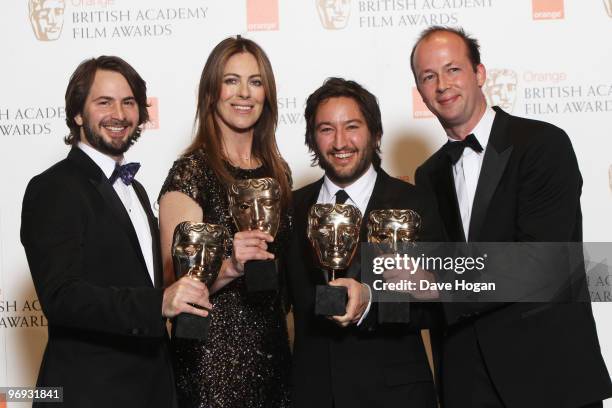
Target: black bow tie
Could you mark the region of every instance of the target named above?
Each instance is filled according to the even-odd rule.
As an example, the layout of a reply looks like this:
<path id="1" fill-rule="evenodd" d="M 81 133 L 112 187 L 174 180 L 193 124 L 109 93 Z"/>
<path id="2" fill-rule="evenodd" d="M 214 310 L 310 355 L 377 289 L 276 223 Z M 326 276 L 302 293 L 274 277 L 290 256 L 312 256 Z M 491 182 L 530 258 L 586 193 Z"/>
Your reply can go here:
<path id="1" fill-rule="evenodd" d="M 116 164 L 115 168 L 109 180 L 112 186 L 116 180 L 120 178 L 125 185 L 130 185 L 134 179 L 135 176 L 141 165 L 137 162 L 133 162 L 122 165 Z"/>
<path id="2" fill-rule="evenodd" d="M 460 141 L 448 141 L 444 147 L 445 151 L 449 156 L 451 160 L 453 165 L 456 164 L 461 157 L 465 148 L 468 147 L 475 151 L 475 152 L 480 153 L 484 150 L 482 147 L 474 135 L 475 134 L 469 134 L 464 140 Z"/>
<path id="3" fill-rule="evenodd" d="M 349 197 L 349 195 L 345 192 L 347 191 L 340 189 L 342 190 L 338 190 L 335 195 L 336 200 L 335 203 L 338 204 L 345 204 Z"/>

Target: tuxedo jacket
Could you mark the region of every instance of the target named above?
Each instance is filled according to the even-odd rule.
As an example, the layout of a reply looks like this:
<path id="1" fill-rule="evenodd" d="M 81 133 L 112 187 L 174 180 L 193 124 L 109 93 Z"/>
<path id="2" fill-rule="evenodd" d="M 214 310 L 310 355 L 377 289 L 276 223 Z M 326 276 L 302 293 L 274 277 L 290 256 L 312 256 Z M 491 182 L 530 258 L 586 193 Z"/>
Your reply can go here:
<path id="1" fill-rule="evenodd" d="M 307 237 L 307 218 L 310 207 L 316 202 L 324 180 L 320 180 L 293 192 L 294 216 L 293 230 L 286 270 L 289 293 L 292 300 L 295 323 L 295 334 L 292 377 L 292 398 L 294 407 L 344 408 L 375 407 L 436 407 L 436 401 L 434 387 L 423 344 L 418 330 L 400 325 L 379 326 L 372 330 L 354 326 L 342 328 L 326 318 L 314 315 L 315 287 L 326 283 Z M 379 168 L 372 195 L 368 203 L 361 227 L 361 242 L 367 242 L 367 216 L 372 209 L 411 208 L 422 214 L 424 203 L 414 186 L 389 176 Z M 373 307 L 368 314 L 368 319 L 377 315 Z"/>
<path id="2" fill-rule="evenodd" d="M 447 407 L 466 407 L 471 405 L 469 390 L 477 390 L 478 386 L 472 383 L 472 369 L 479 360 L 499 396 L 507 408 L 552 407 L 577 407 L 607 398 L 612 394 L 610 377 L 603 362 L 590 303 L 573 301 L 585 289 L 583 280 L 571 288 L 566 303 L 543 303 L 484 304 L 446 303 L 444 309 L 449 327 L 444 343 L 442 366 L 443 401 Z M 495 106 L 496 113 L 478 180 L 467 239 L 476 242 L 582 242 L 582 221 L 580 203 L 582 181 L 575 155 L 569 139 L 563 130 L 544 122 L 514 117 Z M 450 160 L 442 148 L 416 170 L 416 185 L 425 187 L 434 197 L 445 230 L 447 242 L 465 242 Z M 565 279 L 560 270 L 559 279 Z"/>
<path id="3" fill-rule="evenodd" d="M 30 181 L 27 187 L 22 208 L 21 240 L 25 249 L 36 292 L 48 322 L 48 341 L 40 368 L 37 386 L 63 387 L 64 407 L 174 407 L 174 385 L 169 358 L 165 321 L 161 314 L 163 289 L 157 224 L 144 188 L 135 180 L 133 186 L 147 215 L 153 244 L 155 287 L 150 278 L 134 227 L 124 206 L 102 170 L 80 149 L 73 147 L 67 157 Z"/>

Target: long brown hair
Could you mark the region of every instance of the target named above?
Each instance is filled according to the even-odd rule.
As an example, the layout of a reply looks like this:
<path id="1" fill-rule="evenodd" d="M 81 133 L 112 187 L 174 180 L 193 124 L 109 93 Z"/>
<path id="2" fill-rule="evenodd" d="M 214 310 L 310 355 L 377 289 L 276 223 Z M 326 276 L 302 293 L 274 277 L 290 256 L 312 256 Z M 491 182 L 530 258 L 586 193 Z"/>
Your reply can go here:
<path id="1" fill-rule="evenodd" d="M 287 207 L 290 201 L 291 185 L 291 179 L 289 167 L 280 154 L 275 137 L 278 115 L 278 111 L 275 80 L 269 59 L 261 47 L 251 40 L 239 36 L 227 38 L 219 43 L 212 51 L 207 60 L 201 75 L 198 92 L 198 99 L 195 123 L 196 130 L 194 139 L 184 154 L 190 154 L 203 147 L 207 154 L 207 160 L 210 166 L 220 180 L 228 187 L 234 180 L 223 160 L 229 161 L 223 150 L 221 131 L 215 117 L 216 106 L 220 95 L 224 69 L 227 62 L 234 55 L 245 52 L 253 55 L 258 64 L 266 97 L 262 114 L 254 126 L 252 152 L 271 173 L 270 176 L 276 179 L 281 187 L 283 207 Z"/>

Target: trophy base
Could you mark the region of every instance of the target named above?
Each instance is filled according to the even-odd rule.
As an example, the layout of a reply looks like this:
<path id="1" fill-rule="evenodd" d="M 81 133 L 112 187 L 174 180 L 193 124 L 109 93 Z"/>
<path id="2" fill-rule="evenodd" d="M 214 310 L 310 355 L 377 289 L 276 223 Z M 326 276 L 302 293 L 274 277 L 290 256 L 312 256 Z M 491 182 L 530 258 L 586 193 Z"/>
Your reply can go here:
<path id="1" fill-rule="evenodd" d="M 172 337 L 184 339 L 191 339 L 203 341 L 207 339 L 210 323 L 210 316 L 206 317 L 197 316 L 192 314 L 182 313 L 175 317 L 172 326 Z"/>
<path id="2" fill-rule="evenodd" d="M 346 287 L 340 286 L 318 285 L 316 286 L 315 309 L 315 314 L 321 316 L 341 316 L 346 314 L 346 306 L 348 298 L 348 292 Z"/>
<path id="3" fill-rule="evenodd" d="M 248 293 L 272 291 L 277 291 L 279 287 L 279 275 L 278 271 L 277 260 L 253 260 L 246 262 L 244 267 L 245 281 L 246 288 Z"/>

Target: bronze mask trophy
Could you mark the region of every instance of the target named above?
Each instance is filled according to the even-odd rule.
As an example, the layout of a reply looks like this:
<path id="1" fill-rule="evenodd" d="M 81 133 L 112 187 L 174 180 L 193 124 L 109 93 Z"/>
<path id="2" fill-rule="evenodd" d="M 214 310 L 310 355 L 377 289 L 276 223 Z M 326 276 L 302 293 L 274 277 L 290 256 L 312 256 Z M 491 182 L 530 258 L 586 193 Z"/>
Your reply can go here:
<path id="1" fill-rule="evenodd" d="M 384 209 L 370 211 L 368 226 L 368 243 L 379 244 L 380 250 L 389 250 L 394 254 L 398 252 L 398 246 L 407 243 L 413 243 L 418 239 L 421 227 L 421 219 L 418 213 L 410 209 Z M 406 303 L 380 302 L 378 309 L 380 322 L 395 323 L 410 323 L 410 307 L 406 307 Z"/>
<path id="2" fill-rule="evenodd" d="M 281 211 L 281 192 L 279 183 L 274 178 L 260 178 L 239 180 L 230 186 L 228 194 L 230 209 L 235 225 L 239 231 L 259 230 L 275 237 L 279 227 Z M 279 282 L 277 259 L 272 260 L 253 260 L 246 262 L 244 267 L 245 283 L 248 292 L 257 292 L 278 290 Z"/>
<path id="3" fill-rule="evenodd" d="M 368 243 L 383 244 L 389 245 L 392 250 L 396 252 L 399 244 L 416 241 L 420 232 L 421 223 L 421 219 L 418 213 L 409 209 L 386 209 L 382 210 L 374 210 L 370 212 L 368 226 Z"/>
<path id="4" fill-rule="evenodd" d="M 310 209 L 308 219 L 308 230 L 307 234 L 318 260 L 320 266 L 326 273 L 327 280 L 334 280 L 338 274 L 347 270 L 354 256 L 359 240 L 361 221 L 361 213 L 357 207 L 346 204 L 315 204 Z M 346 287 L 338 287 L 326 285 L 316 285 L 315 314 L 326 316 L 340 316 L 346 314 L 347 291 Z"/>
<path id="5" fill-rule="evenodd" d="M 216 279 L 220 269 L 230 237 L 228 230 L 220 225 L 185 221 L 177 225 L 174 232 L 172 248 L 172 253 L 175 275 L 178 280 L 185 275 L 201 281 L 209 288 Z M 206 340 L 211 317 L 202 317 L 186 313 L 182 313 L 176 317 L 173 323 L 173 337 Z"/>

